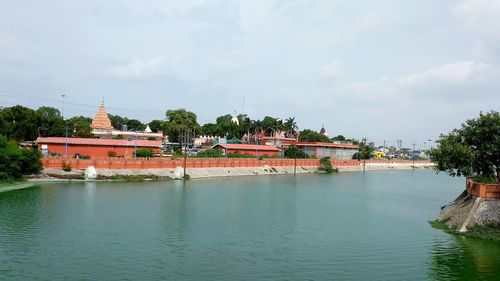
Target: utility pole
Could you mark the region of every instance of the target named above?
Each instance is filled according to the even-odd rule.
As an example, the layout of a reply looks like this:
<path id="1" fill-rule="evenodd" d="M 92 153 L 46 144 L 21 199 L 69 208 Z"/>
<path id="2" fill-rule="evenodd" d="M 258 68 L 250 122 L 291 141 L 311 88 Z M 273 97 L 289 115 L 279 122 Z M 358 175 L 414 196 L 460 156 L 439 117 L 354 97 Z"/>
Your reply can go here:
<path id="1" fill-rule="evenodd" d="M 364 154 L 368 153 L 367 152 L 367 148 L 366 143 L 367 143 L 367 139 L 365 136 L 362 141 L 363 143 L 363 148 Z M 364 155 L 363 156 L 363 171 L 365 174 L 366 166 L 366 155 Z"/>
<path id="2" fill-rule="evenodd" d="M 64 117 L 65 99 L 66 95 L 64 94 L 61 95 L 61 96 L 63 100 L 62 103 L 62 117 L 65 123 L 65 143 L 64 154 L 64 158 L 68 157 L 67 156 L 68 138 L 68 125 Z"/>
<path id="3" fill-rule="evenodd" d="M 413 171 L 415 170 L 415 146 L 416 146 L 415 142 L 413 142 L 412 147 L 413 147 L 412 156 L 412 161 L 413 159 L 412 163 Z"/>
<path id="4" fill-rule="evenodd" d="M 135 135 L 134 150 L 134 159 L 138 158 L 137 157 L 137 137 L 138 139 L 137 132 L 137 127 L 135 130 Z"/>
<path id="5" fill-rule="evenodd" d="M 185 151 L 184 160 L 183 170 L 184 176 L 184 180 L 186 180 L 186 176 L 188 153 L 188 145 L 191 139 L 193 134 L 194 134 L 194 130 L 190 128 L 183 128 L 180 130 L 180 134 L 181 146 L 183 143 L 184 147 L 184 153 Z"/>

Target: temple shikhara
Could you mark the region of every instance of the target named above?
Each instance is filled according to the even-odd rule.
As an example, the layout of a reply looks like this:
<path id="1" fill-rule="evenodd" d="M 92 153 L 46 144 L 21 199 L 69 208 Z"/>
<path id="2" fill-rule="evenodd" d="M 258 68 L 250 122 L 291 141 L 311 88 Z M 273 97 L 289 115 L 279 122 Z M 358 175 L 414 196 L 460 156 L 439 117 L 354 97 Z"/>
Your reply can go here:
<path id="1" fill-rule="evenodd" d="M 157 140 L 163 140 L 163 132 L 158 132 L 156 133 L 152 132 L 148 125 L 144 131 L 128 131 L 115 129 L 112 125 L 111 121 L 105 109 L 104 103 L 102 102 L 99 107 L 94 118 L 91 123 L 92 133 L 96 138 L 101 138 L 105 139 L 118 138 L 120 136 L 126 139 Z"/>

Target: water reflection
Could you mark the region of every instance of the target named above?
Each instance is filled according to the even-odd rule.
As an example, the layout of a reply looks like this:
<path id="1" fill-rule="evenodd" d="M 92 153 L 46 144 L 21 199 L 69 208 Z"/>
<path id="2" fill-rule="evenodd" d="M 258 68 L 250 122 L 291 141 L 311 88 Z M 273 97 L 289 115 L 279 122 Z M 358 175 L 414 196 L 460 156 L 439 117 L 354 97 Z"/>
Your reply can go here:
<path id="1" fill-rule="evenodd" d="M 449 235 L 452 239 L 447 238 L 434 241 L 432 252 L 432 261 L 429 275 L 435 280 L 498 280 L 498 275 L 500 267 L 500 245 L 498 242 L 475 239 L 454 235 Z"/>

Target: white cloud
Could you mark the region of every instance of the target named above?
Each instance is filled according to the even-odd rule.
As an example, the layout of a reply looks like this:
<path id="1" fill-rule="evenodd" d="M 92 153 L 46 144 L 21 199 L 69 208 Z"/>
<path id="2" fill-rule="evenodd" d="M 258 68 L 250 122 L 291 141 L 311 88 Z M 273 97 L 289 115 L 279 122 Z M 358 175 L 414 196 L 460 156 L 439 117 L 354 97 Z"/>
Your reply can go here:
<path id="1" fill-rule="evenodd" d="M 495 75 L 498 74 L 498 69 L 491 65 L 478 61 L 468 60 L 459 62 L 446 64 L 420 72 L 403 77 L 396 80 L 399 85 L 406 86 L 410 86 L 423 85 L 436 82 L 455 83 L 461 83 L 473 80 L 479 80 L 486 79 Z"/>
<path id="2" fill-rule="evenodd" d="M 478 32 L 484 35 L 493 37 L 500 38 L 500 0 L 463 0 L 453 8 L 453 12 L 471 31 Z"/>
<path id="3" fill-rule="evenodd" d="M 124 64 L 114 66 L 109 69 L 109 73 L 114 76 L 122 78 L 140 78 L 146 76 L 158 74 L 161 72 L 161 68 L 165 61 L 165 57 L 154 57 L 154 58 L 143 60 L 135 58 Z"/>
<path id="4" fill-rule="evenodd" d="M 343 61 L 339 59 L 336 59 L 331 62 L 325 65 L 321 68 L 322 75 L 326 78 L 330 80 L 337 80 L 342 74 L 344 69 L 344 65 Z"/>

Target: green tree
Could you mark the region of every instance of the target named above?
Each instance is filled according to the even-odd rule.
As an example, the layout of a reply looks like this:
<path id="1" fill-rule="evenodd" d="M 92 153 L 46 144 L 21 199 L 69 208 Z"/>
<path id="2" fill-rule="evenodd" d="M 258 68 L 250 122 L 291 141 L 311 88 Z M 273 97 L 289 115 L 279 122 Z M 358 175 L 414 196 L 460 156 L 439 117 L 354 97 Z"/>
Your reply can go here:
<path id="1" fill-rule="evenodd" d="M 304 142 L 325 142 L 330 143 L 332 142 L 331 139 L 324 135 L 320 133 L 309 129 L 304 129 L 306 130 L 302 130 L 299 134 L 299 141 Z"/>
<path id="2" fill-rule="evenodd" d="M 42 106 L 35 111 L 38 126 L 38 130 L 42 136 L 65 136 L 65 122 L 59 110 L 55 108 L 51 107 Z"/>
<path id="3" fill-rule="evenodd" d="M 332 140 L 337 141 L 346 141 L 346 139 L 343 135 L 339 135 L 333 138 L 332 139 Z"/>
<path id="4" fill-rule="evenodd" d="M 29 108 L 28 108 L 19 105 L 2 109 L 1 113 L 3 122 L 3 125 L 1 135 L 5 136 L 9 139 L 13 139 L 17 141 L 30 140 L 35 140 L 38 135 L 38 122 L 35 111 Z"/>
<path id="5" fill-rule="evenodd" d="M 127 123 L 128 119 L 126 117 L 122 117 L 117 115 L 108 114 L 108 118 L 109 117 L 113 128 L 117 129 L 118 130 L 122 130 L 123 125 L 127 125 Z"/>
<path id="6" fill-rule="evenodd" d="M 153 157 L 153 153 L 151 149 L 143 148 L 136 150 L 136 156 L 138 157 L 149 158 Z"/>
<path id="7" fill-rule="evenodd" d="M 284 154 L 285 158 L 308 158 L 308 155 L 301 149 L 295 145 L 294 146 L 293 144 L 288 147 L 284 149 Z"/>
<path id="8" fill-rule="evenodd" d="M 461 124 L 461 128 L 455 129 L 450 133 L 445 135 L 441 135 L 437 141 L 438 146 L 430 152 L 431 159 L 436 165 L 437 171 L 445 171 L 452 176 L 463 176 L 468 177 L 475 176 L 479 176 L 483 178 L 495 178 L 497 183 L 500 182 L 500 116 L 498 112 L 494 111 L 486 113 L 481 112 L 478 118 L 468 120 Z"/>
<path id="9" fill-rule="evenodd" d="M 93 137 L 92 132 L 91 126 L 92 119 L 82 116 L 76 116 L 67 120 L 68 125 L 69 135 L 76 137 L 89 138 Z"/>
<path id="10" fill-rule="evenodd" d="M 296 131 L 297 129 L 298 131 L 298 126 L 295 120 L 295 117 L 291 117 L 286 119 L 284 125 L 284 129 L 286 130 L 288 138 L 289 137 L 293 137 Z"/>
<path id="11" fill-rule="evenodd" d="M 166 132 L 171 142 L 179 142 L 179 134 L 181 129 L 193 129 L 198 132 L 200 127 L 197 121 L 197 117 L 195 113 L 188 111 L 184 109 L 179 109 L 175 110 L 169 110 L 165 113 L 168 120 L 166 126 Z"/>
<path id="12" fill-rule="evenodd" d="M 126 124 L 129 130 L 131 130 L 135 131 L 135 130 L 139 131 L 143 131 L 146 127 L 147 126 L 140 121 L 136 119 L 126 119 Z"/>
<path id="13" fill-rule="evenodd" d="M 161 120 L 153 120 L 148 124 L 151 130 L 156 133 L 160 131 L 165 131 L 166 123 L 165 121 Z"/>
<path id="14" fill-rule="evenodd" d="M 7 179 L 13 179 L 21 178 L 22 176 L 39 172 L 41 168 L 40 160 L 40 156 L 39 152 L 35 149 L 23 149 L 19 148 L 15 142 L 10 142 L 4 137 L 0 135 L 0 180 Z"/>

